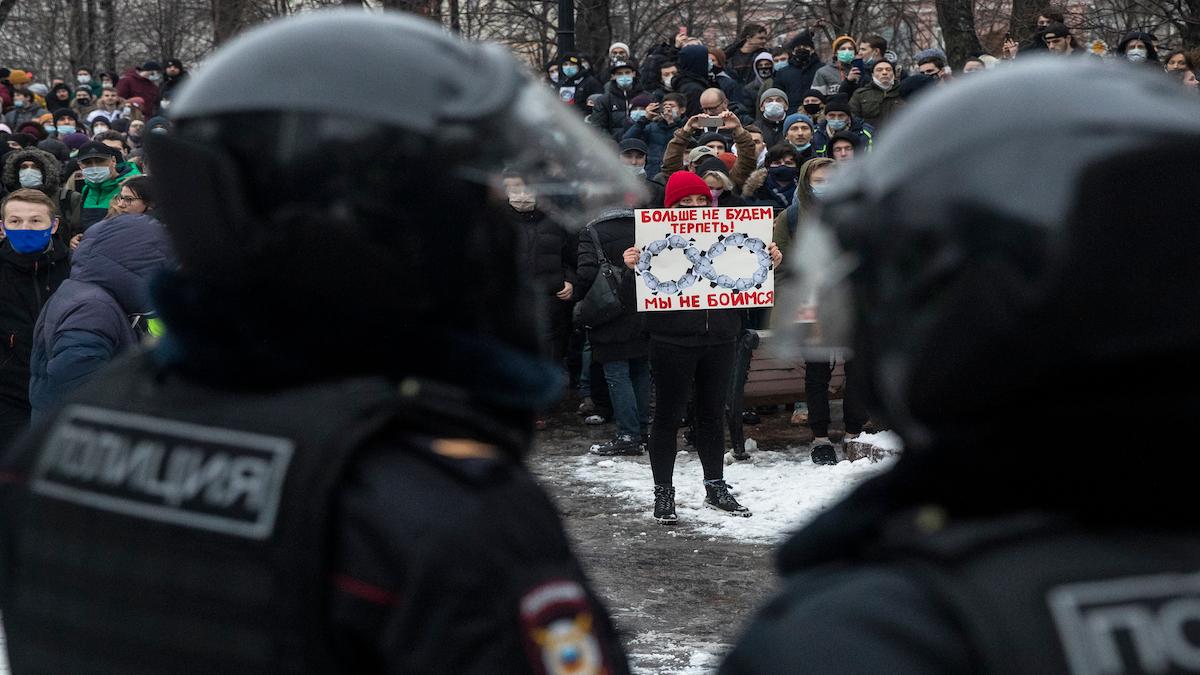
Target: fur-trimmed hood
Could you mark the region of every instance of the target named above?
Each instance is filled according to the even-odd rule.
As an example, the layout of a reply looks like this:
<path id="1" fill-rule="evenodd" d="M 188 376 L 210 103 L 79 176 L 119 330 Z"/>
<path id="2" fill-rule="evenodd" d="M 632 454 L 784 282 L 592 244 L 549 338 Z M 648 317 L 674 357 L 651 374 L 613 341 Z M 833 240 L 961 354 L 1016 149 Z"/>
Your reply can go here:
<path id="1" fill-rule="evenodd" d="M 743 185 L 742 196 L 746 198 L 753 198 L 755 194 L 763 185 L 767 177 L 767 168 L 763 167 L 755 170 L 749 175 Z"/>
<path id="2" fill-rule="evenodd" d="M 0 176 L 5 188 L 10 192 L 21 188 L 19 180 L 19 167 L 21 163 L 31 160 L 38 164 L 43 174 L 43 183 L 40 189 L 44 192 L 53 197 L 61 185 L 61 175 L 62 167 L 60 162 L 48 152 L 34 148 L 27 148 L 11 152 L 6 156 L 3 172 Z"/>

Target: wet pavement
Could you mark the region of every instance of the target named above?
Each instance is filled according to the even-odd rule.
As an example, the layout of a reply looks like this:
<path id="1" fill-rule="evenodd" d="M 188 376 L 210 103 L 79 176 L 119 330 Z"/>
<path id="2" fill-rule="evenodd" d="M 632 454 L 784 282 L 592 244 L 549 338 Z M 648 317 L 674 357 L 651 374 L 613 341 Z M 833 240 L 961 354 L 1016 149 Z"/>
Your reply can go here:
<path id="1" fill-rule="evenodd" d="M 553 415 L 546 430 L 539 433 L 530 467 L 557 501 L 576 550 L 600 595 L 606 599 L 636 673 L 712 673 L 757 607 L 771 594 L 777 582 L 773 570 L 773 546 L 704 533 L 682 517 L 677 526 L 661 526 L 652 519 L 652 479 L 647 465 L 645 498 L 639 501 L 612 497 L 603 486 L 580 478 L 575 468 L 590 445 L 609 439 L 614 432 L 613 425 L 585 426 L 571 404 L 563 405 L 572 411 Z M 746 428 L 764 450 L 802 446 L 812 436 L 805 427 L 791 427 L 788 423 L 790 412 L 763 414 L 761 424 Z M 686 448 L 681 436 L 679 448 Z"/>

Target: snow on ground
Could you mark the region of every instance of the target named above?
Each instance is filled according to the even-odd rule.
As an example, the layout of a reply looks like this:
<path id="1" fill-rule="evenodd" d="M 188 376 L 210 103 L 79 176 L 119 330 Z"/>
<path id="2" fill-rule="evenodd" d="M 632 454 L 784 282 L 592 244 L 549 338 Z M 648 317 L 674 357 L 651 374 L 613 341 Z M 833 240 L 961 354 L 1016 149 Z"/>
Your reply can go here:
<path id="1" fill-rule="evenodd" d="M 836 502 L 861 481 L 887 470 L 895 460 L 890 457 L 876 463 L 863 459 L 853 462 L 843 461 L 833 466 L 814 465 L 809 459 L 807 450 L 791 449 L 782 452 L 752 451 L 750 460 L 736 462 L 726 468 L 725 477 L 738 501 L 754 512 L 751 518 L 732 517 L 702 506 L 705 495 L 701 465 L 695 452 L 681 451 L 677 456 L 674 483 L 676 487 L 676 506 L 681 525 L 689 526 L 702 533 L 745 541 L 776 543 Z M 591 493 L 644 511 L 647 527 L 657 527 L 650 515 L 653 501 L 652 481 L 648 456 L 605 458 L 587 455 L 577 458 L 574 470 L 576 477 L 592 485 Z M 890 431 L 864 435 L 859 440 L 889 449 L 899 449 L 901 440 Z"/>
<path id="2" fill-rule="evenodd" d="M 636 664 L 650 664 L 639 667 L 635 665 L 632 670 L 637 675 L 709 675 L 717 670 L 725 653 L 731 649 L 733 645 L 723 644 L 700 644 L 681 635 L 653 631 L 640 634 L 631 640 L 626 646 L 630 660 Z"/>

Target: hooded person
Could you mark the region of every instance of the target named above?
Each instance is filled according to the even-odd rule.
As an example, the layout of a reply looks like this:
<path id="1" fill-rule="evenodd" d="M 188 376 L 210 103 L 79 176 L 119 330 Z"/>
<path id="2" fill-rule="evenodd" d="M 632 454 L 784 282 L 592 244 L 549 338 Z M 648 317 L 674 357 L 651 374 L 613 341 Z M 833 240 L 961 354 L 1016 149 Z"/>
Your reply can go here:
<path id="1" fill-rule="evenodd" d="M 809 31 L 803 29 L 785 46 L 789 51 L 788 65 L 776 73 L 774 84 L 786 92 L 789 100 L 798 104 L 802 100 L 805 93 L 811 88 L 816 74 L 823 66 L 817 54 L 813 37 Z"/>
<path id="2" fill-rule="evenodd" d="M 1152 64 L 1157 67 L 1159 63 L 1159 58 L 1155 44 L 1155 40 L 1153 36 L 1145 32 L 1137 31 L 1131 31 L 1123 36 L 1117 46 L 1116 52 L 1124 57 L 1132 63 L 1145 63 Z"/>
<path id="3" fill-rule="evenodd" d="M 602 93 L 602 87 L 600 83 L 583 65 L 583 59 L 578 53 L 564 53 L 559 60 L 559 76 L 557 87 L 559 100 L 565 104 L 574 106 L 581 116 L 587 116 L 590 112 L 586 102 L 591 95 Z"/>
<path id="4" fill-rule="evenodd" d="M 835 38 L 832 44 L 833 55 L 830 62 L 819 69 L 814 76 L 811 87 L 826 96 L 838 93 L 842 88 L 853 67 L 852 63 L 857 56 L 857 44 L 853 37 L 845 35 Z"/>
<path id="5" fill-rule="evenodd" d="M 785 142 L 769 148 L 762 167 L 753 171 L 742 187 L 742 197 L 750 204 L 771 206 L 778 209 L 785 209 L 790 205 L 795 193 L 800 162 L 795 149 Z"/>
<path id="6" fill-rule="evenodd" d="M 772 87 L 762 91 L 758 98 L 758 111 L 754 125 L 762 134 L 764 143 L 767 148 L 775 147 L 783 138 L 784 132 L 783 123 L 787 116 L 789 108 L 789 96 L 781 89 Z"/>
<path id="7" fill-rule="evenodd" d="M 141 98 L 143 103 L 140 109 L 141 114 L 149 117 L 157 114 L 160 98 L 160 92 L 158 84 L 161 80 L 162 70 L 160 64 L 154 61 L 148 61 L 136 68 L 131 68 L 122 75 L 116 85 L 116 92 L 119 97 L 129 101 L 134 98 Z"/>
<path id="8" fill-rule="evenodd" d="M 55 157 L 60 163 L 65 162 L 70 158 L 70 150 L 59 139 L 46 139 L 37 143 L 37 149 L 45 151 Z"/>
<path id="9" fill-rule="evenodd" d="M 774 86 L 774 59 L 769 51 L 763 51 L 755 56 L 752 63 L 752 70 L 753 76 L 750 82 L 746 83 L 743 88 L 744 100 L 757 103 L 760 93 Z M 756 115 L 760 113 L 756 109 Z"/>
<path id="10" fill-rule="evenodd" d="M 29 396 L 34 424 L 58 405 L 69 392 L 89 379 L 103 366 L 147 337 L 153 311 L 149 291 L 150 284 L 157 274 L 171 266 L 171 252 L 165 227 L 150 215 L 118 215 L 94 226 L 72 256 L 70 275 L 45 305 L 35 325 L 30 366 Z"/>
<path id="11" fill-rule="evenodd" d="M 701 94 L 711 86 L 708 78 L 709 68 L 709 51 L 707 47 L 697 44 L 684 46 L 680 51 L 676 62 L 679 72 L 675 75 L 672 85 L 674 91 L 683 95 L 686 99 L 685 119 L 703 113 L 700 101 Z"/>
<path id="12" fill-rule="evenodd" d="M 713 47 L 709 52 L 709 82 L 710 86 L 718 88 L 725 94 L 729 108 L 744 111 L 746 102 L 744 85 L 724 71 L 726 57 L 723 51 Z"/>
<path id="13" fill-rule="evenodd" d="M 39 190 L 55 203 L 60 224 L 53 236 L 64 246 L 80 229 L 80 222 L 82 198 L 80 194 L 63 186 L 63 165 L 52 153 L 36 148 L 26 148 L 8 153 L 4 158 L 3 171 L 0 175 L 5 191 L 10 193 L 23 188 Z"/>
<path id="14" fill-rule="evenodd" d="M 74 102 L 74 94 L 69 86 L 63 83 L 59 83 L 52 86 L 46 98 L 46 108 L 52 111 L 56 111 L 62 108 L 70 108 Z"/>
<path id="15" fill-rule="evenodd" d="M 182 84 L 187 77 L 188 73 L 180 59 L 174 58 L 166 60 L 161 88 L 161 100 L 163 109 L 168 107 L 170 101 L 176 92 L 177 88 Z"/>

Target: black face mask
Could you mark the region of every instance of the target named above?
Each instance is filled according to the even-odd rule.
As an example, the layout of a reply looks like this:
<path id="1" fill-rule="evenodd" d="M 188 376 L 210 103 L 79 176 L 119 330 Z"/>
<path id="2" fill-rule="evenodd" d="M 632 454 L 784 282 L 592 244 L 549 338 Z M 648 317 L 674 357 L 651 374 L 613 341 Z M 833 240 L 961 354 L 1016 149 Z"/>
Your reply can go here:
<path id="1" fill-rule="evenodd" d="M 758 76 L 762 79 L 767 79 L 772 77 L 774 72 L 773 66 L 769 68 L 759 69 L 757 71 Z"/>
<path id="2" fill-rule="evenodd" d="M 817 114 L 821 111 L 821 104 L 817 103 L 809 103 L 802 106 L 805 111 L 809 116 L 813 116 Z"/>

